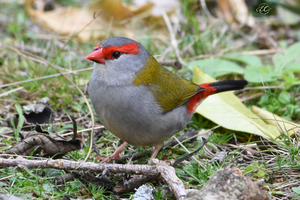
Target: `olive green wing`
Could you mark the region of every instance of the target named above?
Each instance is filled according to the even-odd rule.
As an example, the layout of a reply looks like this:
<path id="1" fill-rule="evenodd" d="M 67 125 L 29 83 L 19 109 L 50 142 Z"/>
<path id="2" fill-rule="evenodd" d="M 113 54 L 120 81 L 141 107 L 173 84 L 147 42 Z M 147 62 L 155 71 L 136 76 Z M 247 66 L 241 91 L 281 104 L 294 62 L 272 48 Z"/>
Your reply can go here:
<path id="1" fill-rule="evenodd" d="M 136 78 L 133 85 L 143 85 L 148 86 L 149 90 L 153 92 L 156 98 L 158 103 L 162 106 L 163 111 L 166 112 L 171 110 L 185 103 L 193 96 L 201 90 L 201 87 L 185 79 L 179 77 L 174 74 L 159 64 L 153 56 L 150 56 L 143 70 L 136 74 Z"/>

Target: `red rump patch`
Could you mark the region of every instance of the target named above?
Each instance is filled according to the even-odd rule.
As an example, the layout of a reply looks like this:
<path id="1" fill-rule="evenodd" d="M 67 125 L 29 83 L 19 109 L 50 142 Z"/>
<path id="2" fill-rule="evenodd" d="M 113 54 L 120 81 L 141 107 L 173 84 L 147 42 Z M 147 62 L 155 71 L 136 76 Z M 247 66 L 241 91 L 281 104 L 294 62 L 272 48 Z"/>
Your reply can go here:
<path id="1" fill-rule="evenodd" d="M 112 53 L 116 51 L 118 51 L 122 53 L 123 54 L 130 54 L 134 55 L 139 53 L 140 51 L 138 44 L 137 44 L 133 42 L 131 43 L 125 44 L 121 46 L 114 46 L 110 47 L 108 46 L 102 47 L 102 51 L 105 57 L 105 58 L 109 59 L 113 59 L 112 57 Z M 98 44 L 96 48 L 97 48 L 99 44 Z"/>
<path id="2" fill-rule="evenodd" d="M 210 82 L 202 84 L 198 85 L 205 90 L 200 91 L 192 97 L 191 98 L 189 101 L 187 110 L 188 114 L 192 114 L 195 110 L 201 101 L 205 99 L 207 97 L 211 95 L 216 93 L 217 90 L 218 89 L 212 86 L 208 86 L 210 85 Z"/>

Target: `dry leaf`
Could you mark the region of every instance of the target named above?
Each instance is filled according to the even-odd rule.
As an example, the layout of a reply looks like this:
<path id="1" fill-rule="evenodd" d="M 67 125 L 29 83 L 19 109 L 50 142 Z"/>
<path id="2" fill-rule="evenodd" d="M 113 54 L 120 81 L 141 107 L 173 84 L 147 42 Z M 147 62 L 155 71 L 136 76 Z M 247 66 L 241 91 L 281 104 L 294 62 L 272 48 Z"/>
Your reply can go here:
<path id="1" fill-rule="evenodd" d="M 135 30 L 139 27 L 145 27 L 146 24 L 151 24 L 152 28 L 156 25 L 163 24 L 163 28 L 167 30 L 162 17 L 152 16 L 151 11 L 154 5 L 153 3 L 147 3 L 141 6 L 129 6 L 121 1 L 119 0 L 101 0 L 95 1 L 85 8 L 63 7 L 55 5 L 54 10 L 46 11 L 42 9 L 33 9 L 34 0 L 26 0 L 25 4 L 27 12 L 32 19 L 41 26 L 48 28 L 64 36 L 77 36 L 84 41 L 90 41 L 94 39 L 98 40 L 107 37 L 108 33 L 111 32 L 115 35 L 121 35 L 129 37 L 133 37 L 137 35 Z M 173 11 L 168 13 L 168 14 L 173 13 Z M 137 20 L 133 19 L 137 18 Z"/>
<path id="2" fill-rule="evenodd" d="M 27 123 L 38 124 L 50 123 L 51 122 L 57 117 L 57 115 L 53 109 L 48 105 L 46 103 L 40 102 L 39 102 L 22 107 L 26 110 L 25 113 L 23 115 Z"/>
<path id="3" fill-rule="evenodd" d="M 252 27 L 256 24 L 255 23 L 254 17 L 250 14 L 247 6 L 244 0 L 218 0 L 218 2 L 217 13 L 220 18 L 225 18 L 226 21 L 230 24 L 234 25 L 234 27 L 236 27 L 241 26 L 239 25 Z"/>
<path id="4" fill-rule="evenodd" d="M 31 154 L 33 151 L 40 152 L 42 151 L 49 156 L 55 156 L 53 155 L 61 156 L 71 151 L 77 150 L 81 148 L 80 140 L 76 139 L 76 133 L 74 132 L 75 137 L 74 137 L 70 140 L 69 140 L 58 135 L 52 133 L 52 137 L 51 136 L 45 134 L 50 134 L 46 131 L 43 131 L 39 125 L 37 125 L 36 130 L 31 132 L 26 135 L 20 135 L 25 138 L 19 143 L 7 150 L 2 153 L 9 154 L 14 154 L 27 156 Z M 54 134 L 55 136 L 54 138 L 53 136 Z"/>
<path id="5" fill-rule="evenodd" d="M 282 133 L 286 133 L 290 136 L 294 134 L 295 133 L 299 133 L 300 131 L 300 125 L 284 119 L 275 114 L 272 113 L 266 110 L 260 108 L 256 106 L 252 106 L 252 111 L 268 124 L 272 125 L 278 128 L 278 130 Z"/>

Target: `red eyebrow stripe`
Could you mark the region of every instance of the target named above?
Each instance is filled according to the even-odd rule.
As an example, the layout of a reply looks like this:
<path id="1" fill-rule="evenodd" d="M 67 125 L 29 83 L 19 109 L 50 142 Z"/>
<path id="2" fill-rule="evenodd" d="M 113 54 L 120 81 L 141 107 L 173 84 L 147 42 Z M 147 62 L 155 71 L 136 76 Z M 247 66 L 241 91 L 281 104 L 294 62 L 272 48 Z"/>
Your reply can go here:
<path id="1" fill-rule="evenodd" d="M 108 46 L 101 48 L 103 49 L 102 51 L 106 58 L 109 59 L 113 59 L 112 57 L 112 53 L 116 51 L 118 51 L 122 53 L 123 54 L 130 54 L 134 55 L 139 53 L 140 51 L 138 44 L 137 44 L 133 42 L 132 43 L 121 45 L 123 46 L 116 46 L 108 47 Z"/>

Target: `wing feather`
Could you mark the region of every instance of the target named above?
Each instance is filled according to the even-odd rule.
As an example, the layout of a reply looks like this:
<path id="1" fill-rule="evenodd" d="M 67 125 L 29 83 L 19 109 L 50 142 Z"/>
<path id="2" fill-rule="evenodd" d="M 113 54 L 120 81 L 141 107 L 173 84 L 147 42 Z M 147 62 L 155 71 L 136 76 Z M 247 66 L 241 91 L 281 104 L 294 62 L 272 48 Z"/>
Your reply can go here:
<path id="1" fill-rule="evenodd" d="M 143 85 L 148 86 L 149 90 L 153 92 L 158 102 L 161 106 L 164 113 L 165 112 L 172 110 L 177 107 L 182 105 L 187 102 L 190 98 L 203 89 L 195 84 L 185 79 L 179 77 L 159 64 L 156 59 L 152 56 L 150 56 L 143 70 L 137 73 L 133 85 Z"/>

